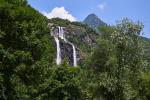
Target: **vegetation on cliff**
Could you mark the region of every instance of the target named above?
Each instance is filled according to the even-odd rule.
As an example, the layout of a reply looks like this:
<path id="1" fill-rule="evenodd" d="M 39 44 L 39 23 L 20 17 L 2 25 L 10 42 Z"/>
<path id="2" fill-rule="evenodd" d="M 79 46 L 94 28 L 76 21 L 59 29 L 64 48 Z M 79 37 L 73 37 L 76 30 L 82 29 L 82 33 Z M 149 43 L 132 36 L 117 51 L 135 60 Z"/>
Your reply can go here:
<path id="1" fill-rule="evenodd" d="M 90 28 L 86 25 L 79 22 L 71 22 L 67 20 L 56 18 L 52 18 L 54 19 L 50 19 L 49 22 L 50 23 L 54 24 L 56 26 L 60 26 L 65 27 L 65 35 L 67 36 L 65 36 L 69 41 L 73 43 L 80 49 L 84 52 L 90 52 L 92 48 L 92 46 L 93 48 L 95 44 L 98 36 L 99 35 L 94 29 Z"/>

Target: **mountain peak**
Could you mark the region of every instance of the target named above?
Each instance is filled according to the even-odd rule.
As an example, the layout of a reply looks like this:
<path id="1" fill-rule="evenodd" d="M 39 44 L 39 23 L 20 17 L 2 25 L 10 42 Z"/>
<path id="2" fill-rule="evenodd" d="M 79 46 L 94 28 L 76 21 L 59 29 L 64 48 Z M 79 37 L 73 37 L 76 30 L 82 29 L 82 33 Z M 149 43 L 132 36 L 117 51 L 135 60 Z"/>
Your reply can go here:
<path id="1" fill-rule="evenodd" d="M 94 14 L 90 14 L 86 17 L 94 17 L 98 18 L 96 14 L 92 13 Z"/>
<path id="2" fill-rule="evenodd" d="M 83 22 L 83 23 L 88 25 L 90 27 L 94 29 L 99 26 L 103 26 L 107 24 L 105 23 L 100 19 L 100 17 L 99 19 L 97 15 L 93 14 L 89 14 L 85 19 Z"/>

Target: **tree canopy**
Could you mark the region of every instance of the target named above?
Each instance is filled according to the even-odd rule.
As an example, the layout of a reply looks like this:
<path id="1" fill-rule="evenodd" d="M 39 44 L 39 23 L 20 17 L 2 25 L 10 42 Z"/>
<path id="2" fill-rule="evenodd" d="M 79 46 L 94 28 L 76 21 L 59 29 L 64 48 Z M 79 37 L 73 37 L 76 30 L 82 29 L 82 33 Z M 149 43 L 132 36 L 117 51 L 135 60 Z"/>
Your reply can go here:
<path id="1" fill-rule="evenodd" d="M 62 20 L 57 18 L 49 20 L 37 11 L 28 5 L 27 0 L 0 0 L 0 100 L 149 100 L 150 98 L 150 46 L 150 42 L 146 39 L 139 36 L 144 26 L 141 22 L 134 22 L 126 18 L 117 23 L 113 26 L 103 26 L 98 28 L 99 32 L 98 34 L 92 29 L 85 25 L 79 22 L 74 22 L 72 23 L 66 20 Z M 73 67 L 68 65 L 67 61 L 64 61 L 61 65 L 57 66 L 54 61 L 56 52 L 55 52 L 53 44 L 53 37 L 49 35 L 50 30 L 48 27 L 48 21 L 57 25 L 64 26 L 72 25 L 72 27 L 77 26 L 81 28 L 85 29 L 85 33 L 79 35 L 76 39 L 73 34 L 70 38 L 71 41 L 80 47 L 84 46 L 82 50 L 86 54 L 88 55 L 84 61 L 83 64 L 79 64 L 78 67 Z M 97 36 L 96 44 L 89 50 L 88 46 L 84 45 L 79 39 L 89 34 Z"/>

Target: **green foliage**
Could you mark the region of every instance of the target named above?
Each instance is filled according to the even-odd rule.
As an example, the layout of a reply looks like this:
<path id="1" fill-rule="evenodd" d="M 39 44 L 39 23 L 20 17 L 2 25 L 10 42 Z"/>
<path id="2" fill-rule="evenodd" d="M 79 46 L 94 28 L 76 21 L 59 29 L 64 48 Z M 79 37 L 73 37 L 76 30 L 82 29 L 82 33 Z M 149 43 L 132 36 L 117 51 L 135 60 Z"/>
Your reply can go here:
<path id="1" fill-rule="evenodd" d="M 75 100 L 79 99 L 82 99 L 82 93 L 81 88 L 79 83 L 79 79 L 78 81 L 76 77 L 77 76 L 78 70 L 77 68 L 71 67 L 65 64 L 64 64 L 60 66 L 55 68 L 54 72 L 52 76 L 52 78 L 49 83 L 47 88 L 46 89 L 45 93 L 41 95 L 44 100 L 48 100 L 50 99 L 54 100 L 58 100 L 62 99 L 60 100 L 77 99 Z"/>
<path id="2" fill-rule="evenodd" d="M 115 98 L 117 79 L 116 74 L 117 70 L 116 70 L 118 65 L 117 64 L 116 52 L 115 45 L 111 42 L 107 40 L 101 39 L 100 38 L 96 47 L 95 47 L 87 66 L 89 66 L 88 70 L 91 70 L 91 72 L 88 72 L 88 79 L 90 76 L 90 80 L 88 80 L 87 85 L 89 86 L 89 90 L 93 92 L 91 94 L 93 99 L 104 99 L 108 100 L 112 98 L 116 99 Z M 89 77 L 89 73 L 91 74 Z"/>
<path id="3" fill-rule="evenodd" d="M 140 77 L 140 81 L 139 79 L 140 85 L 140 92 L 143 100 L 149 100 L 150 98 L 150 72 L 145 72 L 141 74 Z"/>
<path id="4" fill-rule="evenodd" d="M 142 37 L 140 37 L 140 40 L 143 45 L 143 49 L 144 47 L 143 51 L 144 53 L 143 58 L 145 61 L 146 67 L 147 65 L 146 71 L 148 69 L 149 71 L 150 67 L 150 40 L 146 38 Z"/>
<path id="5" fill-rule="evenodd" d="M 117 60 L 116 62 L 116 56 L 115 45 L 113 45 L 110 41 L 106 40 L 101 40 L 101 38 L 98 42 L 97 46 L 94 50 L 92 55 L 91 60 L 92 61 L 90 67 L 92 67 L 92 69 L 94 69 L 97 73 L 97 71 L 100 72 L 108 71 L 110 72 L 116 68 L 113 68 L 117 66 L 116 64 Z M 104 59 L 101 59 L 102 58 Z"/>
<path id="6" fill-rule="evenodd" d="M 143 48 L 138 36 L 143 27 L 144 26 L 140 23 L 135 23 L 127 19 L 124 19 L 115 26 L 111 27 L 107 26 L 104 26 L 100 28 L 101 33 L 101 37 L 99 38 L 96 46 L 94 49 L 89 61 L 88 60 L 87 71 L 91 71 L 91 77 L 92 81 L 89 86 L 89 91 L 92 91 L 93 98 L 98 99 L 111 100 L 109 99 L 116 100 L 125 100 L 136 99 L 140 99 L 139 86 L 138 82 L 140 73 L 144 71 L 145 67 L 145 62 L 142 56 L 143 56 Z M 86 79 L 89 81 L 91 80 Z M 86 76 L 89 77 L 89 75 Z"/>
<path id="7" fill-rule="evenodd" d="M 99 28 L 101 33 L 96 43 L 97 36 L 99 36 L 94 30 L 83 24 L 79 22 L 71 22 L 57 18 L 51 20 L 47 20 L 43 15 L 36 11 L 28 5 L 26 0 L 0 0 L 0 99 L 3 100 L 150 100 L 150 77 L 149 67 L 150 63 L 149 54 L 150 56 L 149 40 L 142 39 L 139 36 L 143 26 L 140 22 L 135 23 L 127 19 L 125 19 L 120 22 L 115 26 L 104 26 Z M 52 37 L 49 36 L 49 30 L 47 26 L 47 22 L 53 23 L 59 26 L 67 27 L 72 30 L 68 40 L 73 43 L 78 47 L 85 53 L 90 56 L 84 63 L 82 67 L 73 67 L 69 66 L 65 63 L 59 66 L 54 65 L 54 49 L 52 45 Z M 89 45 L 86 40 L 86 39 L 90 37 L 93 44 Z M 78 34 L 71 34 L 76 33 Z"/>
<path id="8" fill-rule="evenodd" d="M 64 27 L 68 26 L 71 22 L 68 20 L 57 18 L 52 18 L 54 19 L 50 19 L 49 22 L 52 23 L 53 23 L 58 26 L 64 26 Z"/>
<path id="9" fill-rule="evenodd" d="M 41 85 L 49 76 L 50 66 L 52 66 L 54 51 L 48 34 L 47 19 L 30 7 L 26 5 L 25 0 L 9 0 L 5 1 L 1 0 L 0 7 L 0 61 L 0 71 L 1 75 L 0 82 L 0 99 L 8 100 L 25 99 L 29 98 L 32 93 L 32 92 L 37 91 L 37 87 Z"/>

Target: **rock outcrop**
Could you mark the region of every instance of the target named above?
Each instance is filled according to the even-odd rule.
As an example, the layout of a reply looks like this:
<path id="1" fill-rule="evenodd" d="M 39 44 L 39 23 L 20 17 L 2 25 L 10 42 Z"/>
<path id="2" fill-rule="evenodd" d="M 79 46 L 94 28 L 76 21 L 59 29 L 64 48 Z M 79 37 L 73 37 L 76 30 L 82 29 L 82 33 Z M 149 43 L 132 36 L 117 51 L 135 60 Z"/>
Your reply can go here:
<path id="1" fill-rule="evenodd" d="M 56 41 L 55 44 L 56 50 L 58 50 L 58 47 L 60 50 L 60 55 L 62 62 L 64 59 L 68 59 L 67 60 L 71 66 L 76 66 L 78 62 L 79 62 L 81 58 L 80 55 L 82 54 L 78 53 L 81 51 L 79 49 L 75 48 L 74 44 L 68 41 L 65 36 L 66 36 L 65 31 L 64 32 L 65 27 L 56 26 L 52 26 L 51 29 L 51 35 L 58 38 L 56 39 L 59 39 L 59 47 L 57 45 L 58 45 Z M 57 63 L 57 59 L 59 59 L 57 53 L 56 60 L 56 62 L 59 66 L 59 63 Z M 56 52 L 58 53 L 58 51 Z"/>
<path id="2" fill-rule="evenodd" d="M 89 53 L 95 45 L 96 43 L 97 38 L 99 35 L 95 30 L 80 22 L 69 22 L 69 21 L 57 18 L 54 18 L 49 20 L 49 25 L 48 23 L 50 30 L 51 28 L 51 35 L 56 36 L 59 40 L 61 47 L 61 54 L 62 60 L 67 59 L 69 59 L 66 61 L 68 61 L 70 65 L 75 65 L 75 63 L 73 57 L 72 58 L 73 51 L 76 51 L 76 60 L 79 65 L 80 65 L 89 54 Z M 59 36 L 59 32 L 60 30 L 63 32 L 60 32 L 61 36 Z M 55 48 L 56 47 L 56 43 L 54 43 Z M 75 50 L 73 50 L 73 48 L 75 45 Z M 61 30 L 60 27 L 57 26 L 61 26 Z M 75 58 L 75 55 L 74 56 Z"/>

